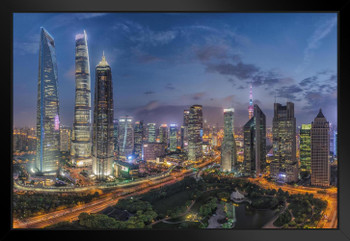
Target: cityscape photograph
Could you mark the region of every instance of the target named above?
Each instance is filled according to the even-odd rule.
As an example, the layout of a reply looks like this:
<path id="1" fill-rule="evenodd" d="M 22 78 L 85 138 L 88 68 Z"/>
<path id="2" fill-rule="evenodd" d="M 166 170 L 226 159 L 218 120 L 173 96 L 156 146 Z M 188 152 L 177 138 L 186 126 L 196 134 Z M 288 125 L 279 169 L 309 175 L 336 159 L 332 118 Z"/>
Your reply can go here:
<path id="1" fill-rule="evenodd" d="M 12 148 L 12 228 L 17 229 L 75 230 L 176 229 L 338 229 L 337 90 L 337 13 L 275 13 L 97 12 L 63 13 L 46 12 L 42 13 L 13 13 Z"/>

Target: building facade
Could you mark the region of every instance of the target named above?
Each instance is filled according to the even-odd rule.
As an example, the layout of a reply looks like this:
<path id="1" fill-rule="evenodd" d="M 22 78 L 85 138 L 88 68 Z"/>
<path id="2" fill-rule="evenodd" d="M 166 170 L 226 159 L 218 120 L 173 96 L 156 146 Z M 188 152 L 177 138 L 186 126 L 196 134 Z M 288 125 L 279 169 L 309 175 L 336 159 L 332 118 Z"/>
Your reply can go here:
<path id="1" fill-rule="evenodd" d="M 278 181 L 283 182 L 296 182 L 298 179 L 298 164 L 296 158 L 296 120 L 294 116 L 294 104 L 288 101 L 286 106 L 282 106 L 281 104 L 277 103 L 274 104 L 273 131 L 273 150 L 274 160 L 270 164 L 270 174 L 272 178 Z"/>
<path id="2" fill-rule="evenodd" d="M 189 115 L 189 110 L 184 110 L 183 117 L 183 126 L 182 137 L 182 141 L 181 141 L 182 143 L 181 148 L 185 150 L 186 151 L 188 151 L 188 131 Z"/>
<path id="3" fill-rule="evenodd" d="M 160 124 L 159 131 L 159 142 L 163 143 L 167 145 L 168 143 L 168 128 L 167 124 L 162 124 L 161 126 Z"/>
<path id="4" fill-rule="evenodd" d="M 311 173 L 311 124 L 302 124 L 300 131 L 300 171 L 305 172 Z"/>
<path id="5" fill-rule="evenodd" d="M 188 159 L 192 161 L 196 161 L 202 157 L 202 143 L 203 123 L 203 119 L 202 106 L 200 105 L 192 105 L 190 108 L 189 112 L 188 127 Z"/>
<path id="6" fill-rule="evenodd" d="M 329 154 L 330 142 L 329 144 L 330 139 L 329 132 L 329 123 L 324 116 L 321 109 L 318 114 L 312 123 L 311 132 L 311 185 L 327 187 L 330 183 L 330 173 Z"/>
<path id="7" fill-rule="evenodd" d="M 144 143 L 143 146 L 143 160 L 148 161 L 159 161 L 161 157 L 165 155 L 165 144 L 163 143 L 156 143 L 152 142 L 154 143 Z"/>
<path id="8" fill-rule="evenodd" d="M 176 151 L 177 147 L 177 137 L 178 129 L 176 124 L 170 124 L 169 133 L 169 150 L 172 152 Z"/>
<path id="9" fill-rule="evenodd" d="M 156 142 L 156 124 L 154 123 L 148 123 L 147 126 L 147 141 L 151 143 Z"/>
<path id="10" fill-rule="evenodd" d="M 37 106 L 37 117 L 36 124 L 37 144 L 36 151 L 35 170 L 40 173 L 47 174 L 55 174 L 58 169 L 58 165 L 60 156 L 60 128 L 59 109 L 58 86 L 58 81 L 57 68 L 54 38 L 43 28 L 41 28 L 40 38 L 39 57 L 38 91 Z"/>
<path id="11" fill-rule="evenodd" d="M 113 140 L 114 130 L 113 119 L 114 113 L 112 79 L 111 69 L 106 60 L 103 53 L 102 59 L 96 67 L 94 107 L 93 133 L 92 146 L 92 171 L 97 180 L 105 180 L 113 175 L 113 167 L 112 167 L 114 156 L 114 145 Z"/>
<path id="12" fill-rule="evenodd" d="M 133 154 L 134 148 L 134 137 L 133 122 L 133 118 L 130 116 L 124 116 L 119 118 L 118 132 L 119 138 L 118 136 L 119 152 L 119 159 L 122 160 L 126 160 L 129 156 Z"/>
<path id="13" fill-rule="evenodd" d="M 245 124 L 243 128 L 244 134 L 244 145 L 243 143 L 244 151 L 244 158 L 243 162 L 245 175 L 253 177 L 258 177 L 264 170 L 266 166 L 266 119 L 265 115 L 261 110 L 258 105 L 254 104 L 254 113 L 252 118 Z"/>
<path id="14" fill-rule="evenodd" d="M 142 159 L 142 149 L 144 133 L 143 131 L 144 129 L 143 125 L 143 121 L 136 121 L 134 127 L 134 154 L 136 159 Z"/>
<path id="15" fill-rule="evenodd" d="M 236 145 L 234 137 L 234 111 L 233 107 L 228 109 L 224 109 L 224 133 L 223 142 L 221 146 L 221 167 L 220 169 L 225 172 L 230 172 L 234 170 L 236 166 L 237 162 L 237 158 Z"/>
<path id="16" fill-rule="evenodd" d="M 68 127 L 61 127 L 60 130 L 60 151 L 63 152 L 70 152 L 71 144 L 71 129 Z"/>
<path id="17" fill-rule="evenodd" d="M 84 30 L 83 34 L 77 34 L 75 38 L 75 98 L 74 117 L 72 133 L 72 140 L 71 153 L 72 163 L 75 164 L 79 162 L 85 162 L 91 164 L 91 87 L 90 70 L 89 57 L 86 32 Z"/>

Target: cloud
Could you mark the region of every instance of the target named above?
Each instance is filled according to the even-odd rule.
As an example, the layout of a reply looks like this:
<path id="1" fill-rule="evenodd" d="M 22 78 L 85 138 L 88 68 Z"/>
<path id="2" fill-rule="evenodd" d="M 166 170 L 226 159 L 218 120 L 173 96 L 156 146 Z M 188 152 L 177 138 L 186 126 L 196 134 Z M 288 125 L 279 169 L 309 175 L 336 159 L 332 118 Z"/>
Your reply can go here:
<path id="1" fill-rule="evenodd" d="M 241 80 L 244 79 L 252 78 L 259 70 L 260 69 L 256 66 L 252 64 L 245 64 L 241 62 L 240 62 L 236 64 L 229 63 L 211 64 L 207 64 L 206 70 L 209 72 L 214 72 L 224 75 L 234 76 Z"/>
<path id="2" fill-rule="evenodd" d="M 197 100 L 202 99 L 203 95 L 204 97 L 206 93 L 204 92 L 198 92 L 200 93 L 195 93 L 192 98 L 193 100 Z"/>
<path id="3" fill-rule="evenodd" d="M 146 95 L 150 95 L 156 93 L 153 91 L 147 91 L 143 93 Z"/>
<path id="4" fill-rule="evenodd" d="M 39 50 L 40 34 L 32 34 L 34 35 L 30 35 L 28 38 L 21 40 L 23 41 L 16 41 L 14 44 L 14 51 L 17 52 L 15 53 L 20 55 L 31 54 L 38 54 Z"/>
<path id="5" fill-rule="evenodd" d="M 303 91 L 304 90 L 297 85 L 295 83 L 294 85 L 279 87 L 281 88 L 276 89 L 276 92 L 270 92 L 271 96 L 272 95 L 276 93 L 277 97 L 284 98 L 285 98 L 289 101 L 299 101 L 302 99 L 300 95 Z"/>
<path id="6" fill-rule="evenodd" d="M 172 83 L 167 83 L 165 87 L 164 88 L 168 90 L 174 90 L 175 88 Z"/>
<path id="7" fill-rule="evenodd" d="M 318 49 L 321 45 L 322 40 L 329 34 L 336 25 L 337 23 L 337 19 L 338 18 L 334 17 L 319 25 L 308 40 L 306 48 L 304 50 L 304 54 L 302 64 L 297 67 L 296 72 L 301 72 L 311 63 L 313 56 L 314 50 Z"/>

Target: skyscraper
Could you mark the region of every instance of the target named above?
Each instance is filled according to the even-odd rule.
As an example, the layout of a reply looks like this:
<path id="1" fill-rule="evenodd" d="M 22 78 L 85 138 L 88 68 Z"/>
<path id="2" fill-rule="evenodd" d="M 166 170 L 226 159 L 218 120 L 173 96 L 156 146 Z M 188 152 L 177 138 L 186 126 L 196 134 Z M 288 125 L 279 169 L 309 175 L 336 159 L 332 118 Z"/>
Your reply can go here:
<path id="1" fill-rule="evenodd" d="M 311 172 L 311 124 L 302 124 L 300 131 L 300 164 L 301 162 L 300 170 L 304 172 Z"/>
<path id="2" fill-rule="evenodd" d="M 93 135 L 92 146 L 92 161 L 93 159 L 92 171 L 98 180 L 105 180 L 114 173 L 112 169 L 114 147 L 113 140 L 114 129 L 113 120 L 114 111 L 113 106 L 113 97 L 112 80 L 111 69 L 106 60 L 103 53 L 102 59 L 96 67 L 94 107 Z"/>
<path id="3" fill-rule="evenodd" d="M 184 118 L 183 121 L 183 126 L 184 128 L 183 133 L 182 144 L 182 148 L 187 151 L 188 149 L 188 131 L 189 115 L 189 110 L 184 110 L 183 117 Z"/>
<path id="4" fill-rule="evenodd" d="M 202 157 L 202 139 L 203 125 L 203 121 L 202 106 L 200 105 L 192 105 L 190 108 L 189 112 L 188 125 L 188 159 L 194 161 L 195 161 Z"/>
<path id="5" fill-rule="evenodd" d="M 84 30 L 83 34 L 77 34 L 75 38 L 75 100 L 74 115 L 72 139 L 71 155 L 73 163 L 84 162 L 91 165 L 91 88 L 90 69 L 88 48 L 87 41 L 87 36 L 85 30 Z"/>
<path id="6" fill-rule="evenodd" d="M 134 127 L 134 154 L 136 159 L 142 159 L 142 149 L 144 133 L 143 132 L 143 121 L 136 121 Z"/>
<path id="7" fill-rule="evenodd" d="M 288 101 L 286 106 L 282 106 L 281 104 L 277 103 L 274 104 L 273 131 L 273 150 L 274 160 L 270 164 L 270 171 L 271 177 L 278 181 L 287 182 L 296 182 L 298 179 L 298 164 L 296 158 L 296 120 L 294 116 L 294 104 Z"/>
<path id="8" fill-rule="evenodd" d="M 266 119 L 265 115 L 261 110 L 258 105 L 254 104 L 254 115 L 244 126 L 244 169 L 245 174 L 250 176 L 255 177 L 259 176 L 264 169 L 266 165 Z"/>
<path id="9" fill-rule="evenodd" d="M 312 123 L 311 132 L 311 185 L 320 186 L 329 186 L 330 182 L 330 176 L 329 155 L 329 149 L 330 145 L 329 140 L 330 139 L 329 132 L 329 123 L 324 116 L 320 108 L 320 110 L 318 114 Z"/>
<path id="10" fill-rule="evenodd" d="M 119 158 L 122 160 L 126 160 L 129 156 L 133 154 L 134 148 L 134 135 L 133 122 L 133 118 L 129 116 L 124 116 L 119 118 L 118 135 L 119 135 L 118 139 L 119 149 Z"/>
<path id="11" fill-rule="evenodd" d="M 160 124 L 159 131 L 159 140 L 160 142 L 166 144 L 167 146 L 168 142 L 168 128 L 167 124 L 162 124 L 161 126 Z"/>
<path id="12" fill-rule="evenodd" d="M 237 162 L 237 158 L 236 145 L 234 137 L 234 111 L 233 107 L 228 109 L 224 109 L 224 133 L 223 142 L 221 148 L 221 170 L 227 172 L 231 172 L 236 166 Z"/>
<path id="13" fill-rule="evenodd" d="M 119 135 L 118 134 L 118 130 L 119 124 L 118 119 L 114 119 L 113 122 L 114 128 L 113 135 L 114 151 L 114 156 L 115 160 L 118 160 L 119 158 L 119 144 L 118 139 Z"/>
<path id="14" fill-rule="evenodd" d="M 169 131 L 170 135 L 169 139 L 170 141 L 169 146 L 169 150 L 172 152 L 176 151 L 177 147 L 177 131 L 178 133 L 177 125 L 175 124 L 170 124 L 170 133 Z"/>
<path id="15" fill-rule="evenodd" d="M 68 127 L 60 127 L 60 151 L 63 152 L 69 152 L 71 147 L 71 129 Z"/>
<path id="16" fill-rule="evenodd" d="M 38 91 L 37 106 L 37 118 L 36 122 L 37 132 L 37 142 L 35 166 L 36 171 L 45 174 L 54 174 L 58 169 L 58 164 L 60 156 L 60 126 L 59 111 L 58 84 L 58 80 L 56 59 L 54 38 L 43 28 L 41 28 L 40 38 L 39 57 Z"/>
<path id="17" fill-rule="evenodd" d="M 248 111 L 249 115 L 249 120 L 253 117 L 254 111 L 253 101 L 252 88 L 252 84 L 250 84 L 250 93 L 249 98 L 250 96 L 249 103 Z"/>
<path id="18" fill-rule="evenodd" d="M 147 138 L 149 143 L 157 142 L 156 141 L 156 124 L 154 123 L 148 123 L 147 126 Z"/>

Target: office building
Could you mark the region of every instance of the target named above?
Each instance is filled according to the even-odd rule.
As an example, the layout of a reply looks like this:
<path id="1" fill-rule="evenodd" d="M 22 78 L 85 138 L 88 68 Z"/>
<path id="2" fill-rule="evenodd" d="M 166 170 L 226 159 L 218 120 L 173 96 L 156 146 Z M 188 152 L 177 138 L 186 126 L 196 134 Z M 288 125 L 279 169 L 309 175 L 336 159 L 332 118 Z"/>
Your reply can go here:
<path id="1" fill-rule="evenodd" d="M 60 130 L 60 151 L 63 152 L 70 152 L 71 144 L 71 129 L 68 127 L 61 127 Z"/>
<path id="2" fill-rule="evenodd" d="M 36 132 L 37 136 L 37 142 L 35 166 L 35 171 L 39 173 L 48 174 L 55 174 L 58 169 L 58 165 L 60 157 L 60 124 L 59 109 L 58 86 L 58 80 L 56 58 L 54 38 L 43 28 L 41 28 L 40 38 L 39 57 L 38 91 L 37 106 Z"/>
<path id="3" fill-rule="evenodd" d="M 298 179 L 298 164 L 296 158 L 296 120 L 294 116 L 294 104 L 288 101 L 286 106 L 282 106 L 281 104 L 277 103 L 274 104 L 273 131 L 273 150 L 274 160 L 270 164 L 270 174 L 272 178 L 280 182 L 296 182 Z"/>
<path id="4" fill-rule="evenodd" d="M 134 129 L 134 155 L 137 160 L 143 159 L 142 158 L 142 149 L 144 133 L 143 121 L 142 120 L 140 121 L 135 122 Z"/>
<path id="5" fill-rule="evenodd" d="M 200 105 L 192 105 L 190 108 L 189 112 L 188 127 L 188 159 L 192 161 L 196 161 L 202 158 L 202 143 L 203 125 L 203 121 L 202 106 Z"/>
<path id="6" fill-rule="evenodd" d="M 258 105 L 254 104 L 254 112 L 253 116 L 244 126 L 244 158 L 243 162 L 245 175 L 253 177 L 257 177 L 262 174 L 266 166 L 266 119 L 265 115 L 261 110 Z"/>
<path id="7" fill-rule="evenodd" d="M 186 151 L 188 151 L 188 131 L 189 115 L 189 110 L 184 110 L 183 117 L 183 126 L 182 143 L 181 148 L 185 150 Z"/>
<path id="8" fill-rule="evenodd" d="M 70 153 L 73 164 L 78 164 L 80 161 L 91 165 L 91 86 L 90 71 L 89 56 L 86 31 L 81 34 L 77 34 L 75 38 L 75 97 L 74 116 L 72 134 L 71 152 Z"/>
<path id="9" fill-rule="evenodd" d="M 300 171 L 305 172 L 311 173 L 311 124 L 302 124 L 300 131 Z"/>
<path id="10" fill-rule="evenodd" d="M 95 85 L 94 110 L 93 130 L 92 149 L 92 171 L 97 180 L 105 180 L 114 174 L 112 166 L 114 158 L 114 134 L 113 115 L 114 117 L 113 99 L 112 76 L 111 69 L 103 53 L 102 59 L 96 67 L 95 74 L 96 72 Z"/>
<path id="11" fill-rule="evenodd" d="M 330 142 L 329 144 L 330 139 L 329 132 L 329 123 L 324 116 L 321 109 L 318 114 L 312 123 L 311 130 L 311 185 L 326 187 L 330 185 L 330 173 L 329 154 Z"/>
<path id="12" fill-rule="evenodd" d="M 119 138 L 118 136 L 119 154 L 119 159 L 121 160 L 125 160 L 130 156 L 133 154 L 134 148 L 134 135 L 133 122 L 133 118 L 129 116 L 123 116 L 119 118 L 118 132 Z"/>
<path id="13" fill-rule="evenodd" d="M 156 124 L 154 123 L 148 123 L 147 126 L 147 141 L 151 143 L 156 142 Z"/>
<path id="14" fill-rule="evenodd" d="M 177 135 L 178 129 L 176 124 L 170 124 L 170 130 L 169 134 L 170 132 L 169 143 L 169 150 L 172 152 L 176 151 L 177 147 Z"/>
<path id="15" fill-rule="evenodd" d="M 225 172 L 229 172 L 233 171 L 236 166 L 237 162 L 237 158 L 236 145 L 234 137 L 234 111 L 233 107 L 228 109 L 224 109 L 224 133 L 223 142 L 221 146 L 221 167 L 220 169 Z"/>
<path id="16" fill-rule="evenodd" d="M 168 128 L 167 124 L 162 124 L 161 126 L 160 124 L 159 131 L 159 142 L 166 144 L 167 147 L 168 141 Z"/>
<path id="17" fill-rule="evenodd" d="M 158 143 L 152 142 L 154 143 L 144 143 L 143 146 L 143 160 L 146 161 L 160 161 L 161 159 L 165 154 L 165 144 L 163 143 Z"/>

